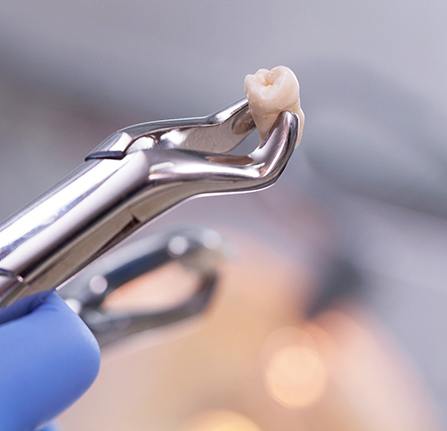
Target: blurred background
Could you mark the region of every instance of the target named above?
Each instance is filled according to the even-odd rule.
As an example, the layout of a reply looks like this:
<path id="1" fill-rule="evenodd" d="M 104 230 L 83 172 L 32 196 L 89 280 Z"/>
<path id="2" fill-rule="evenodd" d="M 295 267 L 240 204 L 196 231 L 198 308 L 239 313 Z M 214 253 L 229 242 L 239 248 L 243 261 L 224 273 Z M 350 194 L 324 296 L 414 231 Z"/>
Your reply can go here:
<path id="1" fill-rule="evenodd" d="M 243 76 L 260 68 L 283 64 L 292 68 L 299 78 L 306 121 L 303 142 L 276 186 L 260 193 L 190 201 L 148 227 L 139 237 L 187 223 L 210 227 L 221 233 L 233 252 L 222 265 L 219 291 L 207 316 L 191 323 L 140 335 L 104 348 L 102 373 L 90 392 L 62 418 L 63 429 L 221 431 L 318 430 L 435 430 L 447 427 L 447 348 L 444 340 L 447 266 L 447 152 L 445 148 L 447 109 L 446 3 L 440 0 L 312 1 L 135 1 L 41 1 L 37 3 L 3 1 L 0 10 L 0 179 L 1 217 L 6 217 L 43 192 L 84 159 L 85 154 L 111 132 L 130 123 L 211 113 L 243 97 Z"/>

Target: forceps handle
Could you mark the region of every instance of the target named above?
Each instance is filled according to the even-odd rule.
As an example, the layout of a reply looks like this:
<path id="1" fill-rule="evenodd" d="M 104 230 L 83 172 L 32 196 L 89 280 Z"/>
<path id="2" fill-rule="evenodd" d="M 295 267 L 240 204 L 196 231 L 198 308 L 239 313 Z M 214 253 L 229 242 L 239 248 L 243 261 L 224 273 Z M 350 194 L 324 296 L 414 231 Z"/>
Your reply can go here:
<path id="1" fill-rule="evenodd" d="M 142 225 L 143 221 L 134 216 L 130 209 L 131 202 L 147 184 L 147 157 L 140 153 L 134 153 L 119 161 L 113 160 L 90 161 L 85 163 L 57 186 L 0 227 L 0 306 L 8 305 L 25 296 L 49 290 L 57 286 L 113 245 Z"/>

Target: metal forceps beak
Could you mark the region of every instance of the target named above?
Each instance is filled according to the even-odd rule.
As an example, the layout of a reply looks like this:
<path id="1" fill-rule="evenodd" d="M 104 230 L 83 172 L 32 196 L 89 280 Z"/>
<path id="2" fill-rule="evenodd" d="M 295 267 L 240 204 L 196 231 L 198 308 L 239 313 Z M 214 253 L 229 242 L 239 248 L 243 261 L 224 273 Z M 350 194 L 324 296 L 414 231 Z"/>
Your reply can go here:
<path id="1" fill-rule="evenodd" d="M 219 194 L 255 191 L 272 185 L 281 175 L 294 149 L 300 125 L 298 116 L 286 111 L 279 115 L 268 136 L 248 155 L 234 155 L 230 153 L 254 128 L 247 102 L 243 100 L 219 112 L 205 117 L 144 123 L 128 127 L 113 134 L 87 156 L 78 169 L 34 203 L 0 226 L 0 323 L 2 319 L 1 308 L 36 293 L 49 291 L 60 285 L 73 275 L 141 227 L 167 210 L 187 199 L 208 194 Z"/>
<path id="2" fill-rule="evenodd" d="M 229 152 L 233 149 L 250 133 L 254 130 L 255 126 L 250 113 L 248 103 L 245 98 L 222 110 L 207 116 L 181 119 L 155 121 L 133 125 L 119 130 L 106 139 L 87 156 L 87 160 L 92 159 L 114 158 L 120 159 L 130 152 L 142 149 L 150 149 L 156 147 L 166 149 L 178 149 L 198 151 L 220 154 Z"/>

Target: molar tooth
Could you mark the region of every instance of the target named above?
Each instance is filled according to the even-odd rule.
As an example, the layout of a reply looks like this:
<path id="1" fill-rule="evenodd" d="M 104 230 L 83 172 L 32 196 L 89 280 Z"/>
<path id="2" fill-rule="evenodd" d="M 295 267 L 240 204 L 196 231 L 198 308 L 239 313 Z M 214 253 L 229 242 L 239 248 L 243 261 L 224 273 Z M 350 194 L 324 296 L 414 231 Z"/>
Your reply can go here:
<path id="1" fill-rule="evenodd" d="M 296 145 L 300 143 L 303 131 L 304 121 L 304 114 L 300 106 L 299 83 L 294 73 L 288 68 L 284 66 L 277 66 L 270 70 L 264 69 L 260 69 L 254 74 L 246 75 L 244 83 L 244 87 L 252 115 L 261 138 L 265 138 L 277 117 L 280 112 L 289 111 L 296 113 L 300 119 L 300 127 L 298 134 Z"/>

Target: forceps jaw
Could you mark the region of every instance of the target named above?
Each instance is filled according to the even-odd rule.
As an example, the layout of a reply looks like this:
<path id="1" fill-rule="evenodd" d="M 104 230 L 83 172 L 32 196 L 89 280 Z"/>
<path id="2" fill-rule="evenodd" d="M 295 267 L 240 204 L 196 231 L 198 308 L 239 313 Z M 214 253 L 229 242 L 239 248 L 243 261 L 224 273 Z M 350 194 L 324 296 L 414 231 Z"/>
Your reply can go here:
<path id="1" fill-rule="evenodd" d="M 154 150 L 153 155 L 157 154 L 163 162 L 153 164 L 149 180 L 171 182 L 176 184 L 180 183 L 191 187 L 192 194 L 196 194 L 197 189 L 203 189 L 207 192 L 227 192 L 257 190 L 268 186 L 275 182 L 284 169 L 294 150 L 300 124 L 299 118 L 295 113 L 283 112 L 278 117 L 266 139 L 260 143 L 256 149 L 247 155 L 216 154 L 207 152 L 189 151 L 174 151 L 168 154 L 166 150 Z M 162 154 L 166 157 L 164 161 Z"/>
<path id="2" fill-rule="evenodd" d="M 158 147 L 168 149 L 181 149 L 197 151 L 206 151 L 216 153 L 225 153 L 230 151 L 234 148 L 253 130 L 255 126 L 249 111 L 247 99 L 243 99 L 222 110 L 207 116 L 203 117 L 157 121 L 137 124 L 121 129 L 108 137 L 87 156 L 85 160 L 102 159 L 122 159 L 130 152 Z"/>
<path id="3" fill-rule="evenodd" d="M 266 139 L 250 154 L 245 156 L 206 153 L 191 151 L 177 151 L 158 149 L 144 151 L 150 170 L 146 185 L 147 193 L 142 193 L 143 197 L 137 200 L 129 207 L 133 217 L 144 224 L 155 217 L 160 213 L 188 199 L 203 196 L 252 192 L 267 188 L 274 184 L 284 170 L 294 150 L 299 129 L 299 117 L 291 112 L 283 112 L 279 116 Z M 155 183 L 158 187 L 151 187 Z"/>

